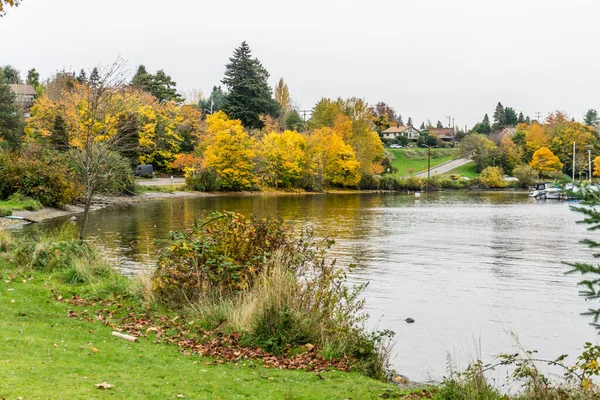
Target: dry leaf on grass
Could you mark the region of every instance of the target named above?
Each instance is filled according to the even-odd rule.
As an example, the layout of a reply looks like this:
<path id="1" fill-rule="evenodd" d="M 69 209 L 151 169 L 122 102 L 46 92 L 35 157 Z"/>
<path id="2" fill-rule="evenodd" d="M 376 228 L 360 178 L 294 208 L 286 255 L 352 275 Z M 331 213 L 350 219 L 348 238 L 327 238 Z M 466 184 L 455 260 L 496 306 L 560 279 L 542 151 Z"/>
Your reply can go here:
<path id="1" fill-rule="evenodd" d="M 115 386 L 106 382 L 101 382 L 103 383 L 95 384 L 94 386 L 99 389 L 110 389 L 114 387 Z"/>

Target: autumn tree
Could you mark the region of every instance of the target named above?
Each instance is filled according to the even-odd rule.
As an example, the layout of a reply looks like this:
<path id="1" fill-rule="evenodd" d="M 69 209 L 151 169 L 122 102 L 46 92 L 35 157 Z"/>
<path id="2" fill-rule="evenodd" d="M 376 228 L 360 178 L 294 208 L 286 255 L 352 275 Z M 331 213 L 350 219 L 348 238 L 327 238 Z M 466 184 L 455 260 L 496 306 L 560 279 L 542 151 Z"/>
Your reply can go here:
<path id="1" fill-rule="evenodd" d="M 102 73 L 98 72 L 95 82 L 78 83 L 73 77 L 69 84 L 52 87 L 37 101 L 26 129 L 28 135 L 31 139 L 48 137 L 55 123 L 57 113 L 61 116 L 65 127 L 68 153 L 72 164 L 77 171 L 84 189 L 84 210 L 79 238 L 83 240 L 86 234 L 89 214 L 93 197 L 97 192 L 110 185 L 114 185 L 116 178 L 122 171 L 119 164 L 115 162 L 115 157 L 127 140 L 127 134 L 134 131 L 128 127 L 136 122 L 130 113 L 136 100 L 136 93 L 126 87 L 122 60 L 117 60 Z M 59 76 L 59 82 L 63 79 Z"/>
<path id="2" fill-rule="evenodd" d="M 496 144 L 485 136 L 480 134 L 469 134 L 461 142 L 459 146 L 459 155 L 463 158 L 471 158 L 475 164 L 478 171 L 481 171 L 494 163 L 494 159 L 499 158 L 501 154 L 499 149 Z"/>
<path id="3" fill-rule="evenodd" d="M 375 107 L 371 108 L 373 115 L 374 119 L 384 116 L 386 116 L 388 121 L 391 123 L 397 122 L 397 118 L 395 110 L 390 106 L 384 102 L 378 102 Z"/>
<path id="4" fill-rule="evenodd" d="M 279 105 L 282 113 L 284 116 L 292 110 L 291 101 L 288 85 L 284 81 L 282 77 L 280 79 L 275 87 L 274 94 L 275 99 Z"/>
<path id="5" fill-rule="evenodd" d="M 314 129 L 325 127 L 333 127 L 337 117 L 343 112 L 341 106 L 342 100 L 333 101 L 328 98 L 322 98 L 313 108 L 310 123 L 310 127 Z"/>
<path id="6" fill-rule="evenodd" d="M 17 7 L 21 4 L 21 0 L 0 0 L 0 17 L 4 16 L 6 12 L 6 8 L 9 6 Z"/>
<path id="7" fill-rule="evenodd" d="M 206 120 L 209 143 L 204 152 L 204 158 L 206 166 L 215 170 L 218 176 L 222 189 L 235 191 L 252 189 L 256 186 L 257 181 L 253 173 L 255 153 L 253 149 L 254 142 L 244 129 L 240 120 L 230 120 L 224 112 L 220 111 L 214 114 L 207 116 Z"/>
<path id="8" fill-rule="evenodd" d="M 593 163 L 593 176 L 600 176 L 600 156 L 598 156 L 594 158 Z"/>
<path id="9" fill-rule="evenodd" d="M 561 171 L 563 166 L 559 159 L 548 147 L 543 147 L 534 152 L 530 165 L 530 166 L 540 172 L 542 175 Z"/>
<path id="10" fill-rule="evenodd" d="M 575 152 L 575 171 L 580 173 L 588 169 L 587 154 L 588 145 L 592 147 L 598 143 L 598 139 L 596 131 L 592 127 L 576 122 L 560 119 L 559 121 L 546 127 L 548 134 L 551 138 L 549 142 L 549 149 L 560 158 L 566 170 L 573 171 L 573 143 L 576 143 Z"/>
<path id="11" fill-rule="evenodd" d="M 310 185 L 317 190 L 321 190 L 329 186 L 348 187 L 356 187 L 360 181 L 361 175 L 359 169 L 360 165 L 351 146 L 345 143 L 341 135 L 328 126 L 314 130 L 308 138 L 307 148 L 308 166 L 308 173 Z"/>
<path id="12" fill-rule="evenodd" d="M 267 81 L 269 74 L 257 58 L 253 58 L 248 44 L 244 41 L 234 52 L 227 65 L 222 83 L 228 88 L 228 94 L 222 110 L 233 119 L 239 119 L 243 125 L 249 128 L 261 128 L 263 125 L 260 119 L 260 115 L 270 115 L 275 117 L 279 115 L 280 111 L 278 103 L 272 97 L 272 91 Z"/>
<path id="13" fill-rule="evenodd" d="M 7 81 L 3 77 L 2 69 L 0 69 L 0 145 L 4 142 L 14 147 L 18 145 L 21 128 L 21 122 L 18 108 L 15 102 L 16 96 L 9 86 Z"/>
<path id="14" fill-rule="evenodd" d="M 586 113 L 584 119 L 584 123 L 588 126 L 596 126 L 598 123 L 598 111 L 594 109 L 588 109 Z"/>
<path id="15" fill-rule="evenodd" d="M 482 183 L 489 188 L 502 188 L 508 186 L 508 182 L 504 180 L 504 172 L 501 167 L 489 166 L 482 170 L 480 178 Z"/>
<path id="16" fill-rule="evenodd" d="M 283 188 L 297 186 L 304 174 L 307 141 L 306 137 L 294 131 L 287 130 L 282 133 L 271 132 L 264 136 L 259 146 L 259 152 L 262 163 L 261 174 L 268 185 L 277 188 Z"/>

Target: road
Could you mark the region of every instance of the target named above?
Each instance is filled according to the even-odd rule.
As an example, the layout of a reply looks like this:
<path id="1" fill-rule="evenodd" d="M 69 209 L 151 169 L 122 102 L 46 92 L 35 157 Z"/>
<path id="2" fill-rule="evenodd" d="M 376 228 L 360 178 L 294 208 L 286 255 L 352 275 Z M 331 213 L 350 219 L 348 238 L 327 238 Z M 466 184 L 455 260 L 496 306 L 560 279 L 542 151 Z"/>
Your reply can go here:
<path id="1" fill-rule="evenodd" d="M 439 165 L 431 168 L 430 174 L 431 176 L 438 175 L 445 173 L 471 162 L 471 159 L 462 158 L 460 159 L 456 159 Z M 421 178 L 427 178 L 428 174 L 426 171 L 413 175 Z"/>
<path id="2" fill-rule="evenodd" d="M 142 179 L 136 179 L 135 182 L 142 186 L 168 186 L 172 184 L 175 186 L 180 186 L 185 184 L 185 178 L 179 177 L 175 177 L 172 182 L 170 178 L 164 178 Z"/>

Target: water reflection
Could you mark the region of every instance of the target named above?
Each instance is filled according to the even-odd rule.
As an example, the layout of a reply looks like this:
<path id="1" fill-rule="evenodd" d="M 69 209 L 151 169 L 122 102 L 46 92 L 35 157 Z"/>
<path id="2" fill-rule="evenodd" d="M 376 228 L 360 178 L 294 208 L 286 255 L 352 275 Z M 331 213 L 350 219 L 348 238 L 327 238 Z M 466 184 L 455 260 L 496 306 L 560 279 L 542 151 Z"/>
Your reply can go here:
<path id="1" fill-rule="evenodd" d="M 333 251 L 342 264 L 358 259 L 362 264 L 351 276 L 354 282 L 370 282 L 366 295 L 373 324 L 397 331 L 395 369 L 415 379 L 440 378 L 446 371 L 446 351 L 464 364 L 469 357 L 478 357 L 475 343 L 480 343 L 483 358 L 513 349 L 508 332 L 516 331 L 525 346 L 539 351 L 542 357 L 553 358 L 563 353 L 574 353 L 583 343 L 597 337 L 580 313 L 587 308 L 576 289 L 577 276 L 564 276 L 566 268 L 561 261 L 591 261 L 585 248 L 577 242 L 592 233 L 574 222 L 579 218 L 564 203 L 537 202 L 520 193 L 464 193 L 425 193 L 419 198 L 400 194 L 253 196 L 183 198 L 148 202 L 130 207 L 113 208 L 91 213 L 90 236 L 96 240 L 130 272 L 144 265 L 151 265 L 159 246 L 156 241 L 167 237 L 170 231 L 184 229 L 205 213 L 224 210 L 241 212 L 246 215 L 273 216 L 313 225 L 318 235 L 337 239 Z M 408 326 L 403 320 L 411 315 L 417 322 Z M 52 223 L 24 229 L 46 229 Z"/>

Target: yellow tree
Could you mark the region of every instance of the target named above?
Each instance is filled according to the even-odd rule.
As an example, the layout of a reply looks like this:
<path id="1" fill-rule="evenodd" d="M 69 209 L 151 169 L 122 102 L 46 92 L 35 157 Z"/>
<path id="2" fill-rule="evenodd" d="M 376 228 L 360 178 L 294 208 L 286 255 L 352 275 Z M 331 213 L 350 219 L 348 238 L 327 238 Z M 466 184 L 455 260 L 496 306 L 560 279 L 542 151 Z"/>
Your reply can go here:
<path id="1" fill-rule="evenodd" d="M 292 108 L 290 95 L 288 85 L 285 83 L 283 78 L 280 78 L 274 89 L 274 95 L 275 99 L 279 104 L 283 115 L 284 115 L 290 112 Z"/>
<path id="2" fill-rule="evenodd" d="M 215 170 L 220 180 L 221 188 L 234 191 L 252 189 L 258 182 L 253 174 L 253 159 L 255 155 L 253 148 L 254 140 L 250 138 L 239 120 L 230 120 L 224 112 L 220 111 L 206 118 L 209 144 L 204 152 L 204 158 L 206 166 Z"/>
<path id="3" fill-rule="evenodd" d="M 530 165 L 533 168 L 537 170 L 542 174 L 560 171 L 562 170 L 563 164 L 559 159 L 548 147 L 543 147 L 534 152 Z"/>
<path id="4" fill-rule="evenodd" d="M 118 166 L 113 163 L 114 155 L 124 150 L 131 142 L 129 136 L 136 132 L 135 128 L 136 122 L 133 111 L 139 99 L 139 92 L 127 86 L 122 61 L 118 60 L 103 71 L 96 81 L 83 83 L 72 82 L 57 89 L 57 93 L 44 95 L 37 101 L 32 110 L 33 117 L 28 120 L 25 132 L 30 140 L 44 140 L 54 135 L 56 140 L 64 139 L 62 146 L 68 153 L 84 187 L 84 209 L 83 220 L 80 232 L 80 240 L 84 238 L 86 233 L 89 213 L 93 196 L 105 186 L 110 185 L 119 172 Z M 58 115 L 61 122 L 60 135 L 56 135 L 56 124 Z"/>
<path id="5" fill-rule="evenodd" d="M 316 188 L 321 189 L 328 186 L 355 187 L 360 181 L 360 165 L 351 146 L 345 143 L 342 137 L 332 129 L 328 127 L 314 130 L 309 137 L 307 151 L 309 174 L 314 181 Z"/>
<path id="6" fill-rule="evenodd" d="M 567 170 L 573 171 L 573 144 L 576 143 L 575 152 L 575 171 L 581 172 L 586 171 L 588 166 L 587 159 L 587 147 L 594 145 L 597 141 L 597 137 L 593 128 L 577 122 L 566 121 L 562 121 L 550 127 L 552 137 L 549 148 L 556 154 L 560 156 L 561 160 L 565 165 Z"/>
<path id="7" fill-rule="evenodd" d="M 306 146 L 306 138 L 297 132 L 287 130 L 282 133 L 272 132 L 264 136 L 259 146 L 259 150 L 263 163 L 262 173 L 267 184 L 276 187 L 288 187 L 297 185 L 304 173 L 304 165 Z"/>
<path id="8" fill-rule="evenodd" d="M 593 163 L 594 173 L 593 171 L 593 176 L 600 176 L 600 156 L 598 156 L 594 158 Z"/>

